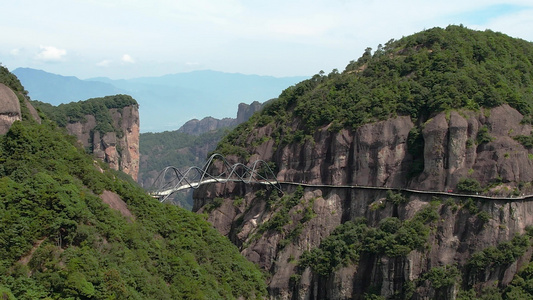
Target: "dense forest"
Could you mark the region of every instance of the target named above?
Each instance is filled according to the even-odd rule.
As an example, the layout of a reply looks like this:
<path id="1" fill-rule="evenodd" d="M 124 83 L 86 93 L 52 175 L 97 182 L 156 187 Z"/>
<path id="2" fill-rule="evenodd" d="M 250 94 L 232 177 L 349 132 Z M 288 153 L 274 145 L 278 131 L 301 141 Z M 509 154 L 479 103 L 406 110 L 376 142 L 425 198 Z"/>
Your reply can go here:
<path id="1" fill-rule="evenodd" d="M 400 115 L 409 115 L 420 125 L 436 113 L 461 108 L 477 110 L 482 107 L 493 107 L 507 103 L 526 116 L 524 121 L 531 122 L 533 103 L 533 43 L 488 30 L 481 33 L 461 26 L 449 26 L 445 28 L 433 28 L 396 40 L 392 39 L 384 45 L 379 45 L 375 51 L 368 47 L 360 58 L 349 63 L 343 72 L 334 69 L 329 75 L 322 72 L 283 91 L 277 100 L 266 106 L 261 113 L 241 125 L 224 139 L 216 151 L 227 153 L 237 153 L 245 157 L 248 152 L 246 143 L 252 128 L 273 124 L 275 129 L 271 136 L 277 145 L 298 142 L 311 137 L 317 128 L 328 125 L 334 131 L 343 128 L 356 128 L 364 124 Z"/>
<path id="2" fill-rule="evenodd" d="M 64 134 L 54 121 L 45 118 L 41 125 L 26 116 L 23 121 L 16 121 L 8 133 L 0 138 L 0 295 L 5 299 L 185 299 L 260 298 L 267 294 L 263 275 L 255 266 L 244 259 L 230 242 L 215 231 L 202 215 L 197 215 L 175 206 L 161 204 L 121 173 L 110 170 L 105 164 L 96 162 L 79 147 L 74 137 Z M 119 195 L 133 216 L 123 216 L 102 201 L 103 194 Z M 9 86 L 23 98 L 24 90 L 16 78 L 2 67 L 0 81 Z"/>

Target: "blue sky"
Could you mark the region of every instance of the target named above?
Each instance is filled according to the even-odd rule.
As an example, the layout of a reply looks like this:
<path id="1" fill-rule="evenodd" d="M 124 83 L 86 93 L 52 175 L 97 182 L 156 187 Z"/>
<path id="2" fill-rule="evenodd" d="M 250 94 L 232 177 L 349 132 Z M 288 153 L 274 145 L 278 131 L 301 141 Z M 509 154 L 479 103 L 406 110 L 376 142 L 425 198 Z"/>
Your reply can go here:
<path id="1" fill-rule="evenodd" d="M 206 69 L 235 73 L 281 76 L 310 76 L 322 70 L 329 72 L 333 69 L 343 70 L 350 60 L 357 59 L 367 47 L 375 48 L 393 38 L 397 39 L 431 27 L 445 27 L 450 24 L 462 24 L 469 28 L 482 30 L 489 29 L 533 42 L 533 1 L 452 0 L 444 1 L 416 0 L 397 1 L 357 0 L 308 0 L 304 1 L 278 0 L 79 0 L 49 0 L 45 1 L 23 0 L 0 0 L 3 13 L 0 19 L 0 62 L 12 70 L 18 67 L 30 67 L 54 73 L 85 78 L 104 76 L 116 79 L 160 75 Z"/>

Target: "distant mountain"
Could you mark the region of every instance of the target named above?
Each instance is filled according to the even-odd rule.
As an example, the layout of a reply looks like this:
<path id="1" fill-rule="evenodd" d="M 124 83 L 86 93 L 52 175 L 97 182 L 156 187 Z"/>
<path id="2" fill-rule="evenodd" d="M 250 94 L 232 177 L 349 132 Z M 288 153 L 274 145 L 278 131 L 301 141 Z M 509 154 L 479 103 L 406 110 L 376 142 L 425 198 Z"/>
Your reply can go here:
<path id="1" fill-rule="evenodd" d="M 105 82 L 81 80 L 73 76 L 63 76 L 46 72 L 45 71 L 28 68 L 16 68 L 13 72 L 23 84 L 28 91 L 30 96 L 33 100 L 37 100 L 50 103 L 56 105 L 64 103 L 109 95 L 122 94 L 128 93 L 124 90 L 122 90 L 111 84 Z"/>
<path id="2" fill-rule="evenodd" d="M 255 101 L 250 104 L 240 103 L 238 107 L 237 118 L 229 118 L 218 119 L 211 117 L 206 117 L 200 120 L 196 119 L 189 120 L 182 126 L 176 131 L 180 132 L 198 136 L 204 133 L 220 129 L 226 127 L 233 127 L 247 120 L 257 111 L 261 110 L 263 106 L 259 101 Z"/>
<path id="3" fill-rule="evenodd" d="M 162 169 L 168 166 L 173 166 L 183 170 L 194 165 L 199 165 L 203 164 L 209 152 L 213 151 L 218 143 L 227 132 L 232 128 L 243 122 L 247 121 L 254 113 L 262 109 L 263 105 L 269 102 L 261 103 L 255 101 L 250 104 L 240 103 L 238 107 L 237 118 L 231 118 L 217 119 L 210 117 L 206 117 L 201 120 L 194 119 L 187 122 L 177 130 L 157 133 L 144 133 L 140 135 L 140 157 L 138 183 L 147 188 L 153 184 Z M 193 206 L 193 200 L 192 198 L 193 190 L 172 196 L 170 200 L 174 203 L 191 210 Z"/>
<path id="4" fill-rule="evenodd" d="M 278 77 L 226 73 L 208 70 L 185 73 L 171 74 L 158 77 L 144 77 L 140 78 L 115 80 L 103 77 L 82 80 L 75 77 L 67 77 L 28 68 L 20 68 L 13 71 L 24 85 L 33 99 L 57 104 L 114 94 L 129 94 L 140 103 L 141 132 L 159 132 L 169 130 L 175 130 L 191 119 L 200 119 L 208 116 L 220 119 L 234 115 L 236 106 L 241 102 L 250 103 L 254 101 L 262 102 L 277 97 L 284 89 L 307 78 L 305 76 L 276 78 Z"/>

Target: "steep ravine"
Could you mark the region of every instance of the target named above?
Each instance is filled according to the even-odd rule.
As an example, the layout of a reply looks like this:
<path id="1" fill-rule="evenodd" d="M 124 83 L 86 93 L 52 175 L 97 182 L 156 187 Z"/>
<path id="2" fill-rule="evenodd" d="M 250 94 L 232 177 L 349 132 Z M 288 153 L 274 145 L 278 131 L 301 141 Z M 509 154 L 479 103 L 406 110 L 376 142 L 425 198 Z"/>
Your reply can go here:
<path id="1" fill-rule="evenodd" d="M 406 201 L 399 203 L 388 202 L 386 191 L 340 188 L 306 188 L 302 197 L 288 206 L 289 200 L 270 195 L 257 187 L 238 184 L 227 184 L 223 186 L 205 186 L 195 193 L 195 211 L 209 213 L 209 222 L 240 247 L 244 255 L 270 273 L 269 286 L 271 299 L 364 299 L 366 293 L 388 298 L 409 296 L 413 299 L 454 299 L 460 289 L 481 289 L 495 284 L 503 288 L 532 255 L 528 249 L 512 262 L 472 271 L 469 261 L 474 253 L 510 240 L 517 234 L 524 234 L 527 226 L 533 224 L 533 202 L 520 200 L 484 200 L 473 197 L 471 201 L 450 197 L 436 197 L 402 192 Z M 466 178 L 475 180 L 486 189 L 485 194 L 509 196 L 532 193 L 533 167 L 531 152 L 512 137 L 518 135 L 531 135 L 531 125 L 521 124 L 522 116 L 507 104 L 491 109 L 453 111 L 436 115 L 422 124 L 416 124 L 407 116 L 364 125 L 353 131 L 344 129 L 334 133 L 325 127 L 315 132 L 313 139 L 274 148 L 271 124 L 257 129 L 254 139 L 265 141 L 255 148 L 249 162 L 259 158 L 276 163 L 278 169 L 277 180 L 315 184 L 393 187 L 432 191 L 457 191 L 457 184 Z M 339 266 L 328 276 L 318 274 L 309 267 L 303 269 L 297 265 L 304 251 L 316 248 L 340 225 L 364 216 L 367 228 L 378 228 L 383 220 L 392 217 L 403 221 L 410 220 L 430 206 L 439 216 L 426 225 L 430 232 L 424 247 L 412 250 L 406 255 L 390 257 L 382 253 L 362 252 L 356 261 L 343 267 Z M 423 276 L 434 268 L 455 265 L 461 271 L 454 285 L 435 288 Z M 423 137 L 423 157 L 414 157 L 409 151 L 409 134 L 415 126 L 420 129 Z M 420 173 L 412 175 L 413 160 L 422 159 L 424 164 Z M 294 194 L 295 187 L 287 187 L 286 198 Z M 213 201 L 217 196 L 224 200 Z"/>

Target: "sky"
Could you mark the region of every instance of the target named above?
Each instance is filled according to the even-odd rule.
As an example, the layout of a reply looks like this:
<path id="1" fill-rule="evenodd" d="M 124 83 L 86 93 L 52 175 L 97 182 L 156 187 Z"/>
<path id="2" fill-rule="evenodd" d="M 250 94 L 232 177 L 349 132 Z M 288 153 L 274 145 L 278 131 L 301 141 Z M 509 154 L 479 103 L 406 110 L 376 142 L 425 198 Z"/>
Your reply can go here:
<path id="1" fill-rule="evenodd" d="M 20 67 L 27 67 L 67 76 L 75 76 L 81 79 L 100 77 L 122 79 L 178 73 L 207 69 L 231 73 L 266 75 L 279 77 L 292 76 L 311 76 L 322 71 L 329 72 L 334 69 L 343 70 L 350 61 L 358 59 L 367 47 L 376 49 L 379 44 L 427 29 L 455 24 L 478 30 L 488 29 L 533 42 L 533 0 L 500 1 L 492 0 L 449 0 L 445 1 L 423 0 L 305 0 L 105 0 L 0 0 L 3 15 L 0 19 L 0 62 L 10 70 Z"/>

